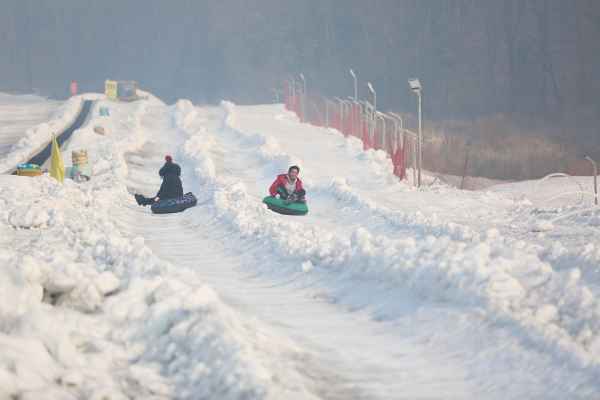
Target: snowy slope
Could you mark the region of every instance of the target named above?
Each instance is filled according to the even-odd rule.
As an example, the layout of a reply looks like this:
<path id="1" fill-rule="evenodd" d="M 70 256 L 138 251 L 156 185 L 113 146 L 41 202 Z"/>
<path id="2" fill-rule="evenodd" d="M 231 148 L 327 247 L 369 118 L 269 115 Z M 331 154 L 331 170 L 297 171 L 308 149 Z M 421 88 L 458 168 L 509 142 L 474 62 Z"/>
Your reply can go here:
<path id="1" fill-rule="evenodd" d="M 19 124 L 3 132 L 0 132 L 0 141 L 11 144 L 10 148 L 5 148 L 6 154 L 0 154 L 0 174 L 4 174 L 13 170 L 19 163 L 26 162 L 48 144 L 54 134 L 59 134 L 71 124 L 78 114 L 85 96 L 79 95 L 71 98 L 59 106 L 52 109 L 52 113 L 48 115 L 46 120 L 21 132 L 20 129 L 25 126 Z M 28 110 L 27 106 L 19 105 L 18 107 L 7 105 L 3 109 L 12 111 L 6 111 L 5 118 L 11 119 L 15 118 L 15 114 L 14 109 L 21 109 L 22 113 L 28 114 Z M 99 96 L 95 95 L 88 94 L 87 98 L 95 98 Z M 20 96 L 17 104 L 23 102 Z M 42 108 L 49 106 L 43 103 Z M 7 101 L 11 101 L 10 97 Z"/>
<path id="2" fill-rule="evenodd" d="M 239 107 L 225 101 L 220 107 L 195 107 L 186 100 L 169 107 L 150 95 L 149 100 L 126 104 L 98 101 L 112 110 L 109 118 L 93 115 L 87 126 L 79 130 L 64 151 L 67 166 L 71 149 L 87 148 L 94 166 L 94 178 L 89 183 L 57 185 L 49 177 L 24 178 L 0 176 L 0 271 L 7 279 L 0 282 L 0 291 L 9 299 L 0 308 L 0 398 L 18 394 L 22 398 L 87 398 L 352 399 L 356 398 L 499 399 L 593 399 L 599 394 L 600 310 L 597 299 L 600 246 L 596 232 L 600 214 L 586 203 L 567 200 L 543 207 L 527 190 L 531 184 L 501 186 L 485 192 L 464 192 L 439 184 L 418 190 L 397 181 L 385 156 L 379 152 L 363 152 L 360 143 L 334 131 L 304 125 L 280 106 Z M 177 215 L 153 215 L 135 204 L 130 192 L 155 193 L 160 182 L 157 172 L 167 152 L 182 164 L 184 189 L 197 193 L 199 206 Z M 306 217 L 285 217 L 269 212 L 261 202 L 273 177 L 298 163 L 307 189 L 310 212 Z M 548 193 L 565 184 L 546 180 L 534 193 Z M 101 123 L 109 134 L 96 136 L 91 127 Z"/>
<path id="3" fill-rule="evenodd" d="M 25 136 L 27 131 L 37 125 L 45 122 L 53 118 L 52 115 L 61 104 L 61 102 L 47 99 L 42 97 L 31 95 L 13 95 L 0 93 L 0 160 L 10 152 L 12 146 Z"/>

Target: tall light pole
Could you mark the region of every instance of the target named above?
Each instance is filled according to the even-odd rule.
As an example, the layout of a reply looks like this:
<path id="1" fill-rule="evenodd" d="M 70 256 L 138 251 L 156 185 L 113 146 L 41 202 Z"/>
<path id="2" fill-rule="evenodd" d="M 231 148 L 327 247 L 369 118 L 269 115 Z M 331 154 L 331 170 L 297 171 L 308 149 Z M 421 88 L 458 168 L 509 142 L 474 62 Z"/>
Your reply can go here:
<path id="1" fill-rule="evenodd" d="M 354 81 L 354 101 L 358 101 L 358 92 L 357 77 L 352 68 L 349 71 Z"/>
<path id="2" fill-rule="evenodd" d="M 418 129 L 417 152 L 418 153 L 417 166 L 418 170 L 417 185 L 419 188 L 421 185 L 422 155 L 422 87 L 419 79 L 414 78 L 408 80 L 409 85 L 411 90 L 418 96 Z"/>

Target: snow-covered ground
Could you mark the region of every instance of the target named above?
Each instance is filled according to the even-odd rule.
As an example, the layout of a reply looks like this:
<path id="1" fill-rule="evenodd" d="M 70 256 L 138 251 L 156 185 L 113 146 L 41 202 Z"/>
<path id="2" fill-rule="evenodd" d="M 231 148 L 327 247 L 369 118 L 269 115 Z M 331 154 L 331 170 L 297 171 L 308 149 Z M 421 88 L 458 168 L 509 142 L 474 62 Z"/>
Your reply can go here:
<path id="1" fill-rule="evenodd" d="M 195 107 L 185 99 L 170 107 L 150 95 L 148 100 L 124 104 L 99 99 L 88 124 L 77 132 L 64 150 L 66 166 L 71 149 L 87 148 L 95 168 L 91 182 L 56 184 L 52 179 L 0 176 L 0 262 L 2 302 L 0 310 L 0 397 L 38 398 L 341 399 L 594 399 L 600 395 L 600 238 L 600 213 L 589 197 L 589 178 L 560 178 L 496 186 L 486 191 L 460 191 L 439 183 L 417 190 L 393 177 L 391 163 L 382 152 L 364 152 L 360 143 L 335 131 L 302 124 L 279 105 L 242 107 L 225 102 L 218 107 Z M 134 203 L 132 191 L 152 195 L 160 183 L 157 171 L 168 152 L 183 166 L 184 189 L 197 193 L 199 206 L 176 215 L 154 215 Z M 261 202 L 272 179 L 292 164 L 300 165 L 311 211 L 304 217 L 286 217 L 268 211 Z M 109 118 L 96 115 L 99 105 L 111 108 Z M 108 134 L 98 136 L 91 127 L 102 124 Z"/>
<path id="2" fill-rule="evenodd" d="M 61 104 L 60 102 L 33 95 L 12 95 L 4 93 L 0 93 L 0 159 L 6 156 L 14 145 L 25 136 L 28 131 L 38 125 L 52 119 L 53 114 Z"/>
<path id="3" fill-rule="evenodd" d="M 74 96 L 65 102 L 59 103 L 47 100 L 34 96 L 5 96 L 0 96 L 0 116 L 4 121 L 7 130 L 0 130 L 0 135 L 4 139 L 0 139 L 5 145 L 0 154 L 0 174 L 5 174 L 11 172 L 20 163 L 26 162 L 49 143 L 53 135 L 58 135 L 71 125 L 81 108 L 84 96 Z M 27 111 L 27 105 L 33 103 L 31 114 Z M 97 93 L 86 96 L 91 99 L 98 98 Z M 15 102 L 16 106 L 11 106 L 10 101 L 14 98 L 18 99 Z"/>

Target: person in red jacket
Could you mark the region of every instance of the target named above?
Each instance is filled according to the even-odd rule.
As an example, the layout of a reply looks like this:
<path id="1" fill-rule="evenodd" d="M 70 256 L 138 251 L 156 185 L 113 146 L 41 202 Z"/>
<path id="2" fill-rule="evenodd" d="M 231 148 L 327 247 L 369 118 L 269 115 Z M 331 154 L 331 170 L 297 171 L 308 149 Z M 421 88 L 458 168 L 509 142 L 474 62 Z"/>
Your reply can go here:
<path id="1" fill-rule="evenodd" d="M 279 174 L 270 187 L 269 192 L 271 196 L 276 197 L 277 193 L 286 203 L 297 202 L 304 202 L 306 193 L 303 187 L 302 182 L 298 176 L 299 172 L 299 167 L 294 165 L 294 166 L 289 167 L 287 174 Z"/>

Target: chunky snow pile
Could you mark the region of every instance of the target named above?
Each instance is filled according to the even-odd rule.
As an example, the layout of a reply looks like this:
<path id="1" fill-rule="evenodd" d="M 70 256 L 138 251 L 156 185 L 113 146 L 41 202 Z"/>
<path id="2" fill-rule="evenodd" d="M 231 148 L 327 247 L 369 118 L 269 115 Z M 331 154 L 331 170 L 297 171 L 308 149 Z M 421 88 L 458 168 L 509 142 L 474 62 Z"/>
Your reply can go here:
<path id="1" fill-rule="evenodd" d="M 130 344 L 135 362 L 161 366 L 161 374 L 168 379 L 172 387 L 171 396 L 183 399 L 211 398 L 228 399 L 295 398 L 310 399 L 314 397 L 303 387 L 293 360 L 303 358 L 303 353 L 292 344 L 263 328 L 256 321 L 243 321 L 237 313 L 223 303 L 212 289 L 204 285 L 188 283 L 192 274 L 188 273 L 188 279 L 171 279 L 162 277 L 136 285 L 129 290 L 126 301 L 120 303 L 112 302 L 114 322 L 125 328 L 115 336 L 119 341 L 123 340 Z"/>
<path id="2" fill-rule="evenodd" d="M 0 283 L 5 298 L 0 309 L 0 321 L 3 352 L 0 361 L 2 381 L 0 392 L 4 397 L 39 398 L 74 398 L 78 397 L 97 398 L 108 395 L 124 398 L 128 389 L 120 387 L 118 376 L 113 374 L 114 365 L 127 362 L 128 357 L 123 348 L 115 355 L 110 348 L 117 347 L 104 336 L 114 329 L 99 317 L 107 297 L 116 295 L 127 286 L 127 274 L 139 264 L 150 270 L 157 267 L 157 262 L 148 263 L 149 254 L 140 251 L 116 231 L 109 218 L 99 213 L 99 205 L 96 196 L 101 196 L 100 191 L 93 187 L 80 187 L 67 180 L 64 185 L 59 185 L 51 178 L 44 176 L 34 179 L 6 176 L 1 179 L 0 200 L 3 212 L 0 221 L 3 233 L 12 235 L 12 240 L 7 243 L 0 269 L 8 278 Z M 23 354 L 17 349 L 27 347 L 29 354 Z M 155 371 L 153 378 L 160 381 L 160 377 Z"/>
<path id="3" fill-rule="evenodd" d="M 496 192 L 518 200 L 518 206 L 514 211 L 511 224 L 517 226 L 519 220 L 524 228 L 529 226 L 531 231 L 535 233 L 534 241 L 537 243 L 538 253 L 541 259 L 549 263 L 557 270 L 567 270 L 576 266 L 581 272 L 582 281 L 589 285 L 596 297 L 600 291 L 600 244 L 597 239 L 600 232 L 600 207 L 594 205 L 594 180 L 592 176 L 569 176 L 562 174 L 554 174 L 540 180 L 520 182 L 507 185 L 499 185 L 490 189 Z"/>
<path id="4" fill-rule="evenodd" d="M 136 207 L 123 182 L 127 170 L 123 154 L 144 144 L 144 135 L 140 122 L 148 108 L 158 99 L 123 105 L 104 104 L 111 108 L 111 128 L 115 133 L 109 136 L 93 135 L 88 125 L 68 144 L 73 148 L 84 146 L 89 151 L 94 169 L 93 180 L 79 185 L 67 179 L 62 186 L 46 175 L 34 178 L 0 176 L 0 275 L 0 292 L 3 298 L 0 311 L 0 398 L 43 399 L 211 398 L 232 399 L 263 398 L 290 398 L 290 393 L 309 399 L 288 361 L 301 358 L 301 353 L 292 343 L 265 331 L 258 322 L 241 318 L 234 310 L 222 303 L 216 293 L 195 278 L 192 272 L 169 264 L 156 257 L 140 237 L 134 237 L 122 228 L 114 212 L 116 207 Z"/>
<path id="5" fill-rule="evenodd" d="M 336 270 L 345 276 L 351 275 L 364 284 L 383 282 L 430 299 L 479 309 L 489 320 L 513 327 L 515 332 L 538 347 L 578 366 L 600 371 L 600 303 L 579 268 L 572 265 L 558 270 L 542 257 L 539 246 L 527 240 L 517 240 L 486 222 L 482 227 L 473 223 L 472 215 L 483 212 L 477 209 L 465 210 L 461 217 L 466 222 L 471 216 L 471 224 L 450 222 L 451 218 L 438 218 L 433 215 L 423 215 L 426 205 L 417 210 L 391 206 L 408 193 L 444 207 L 437 197 L 437 187 L 418 192 L 393 178 L 388 160 L 375 151 L 362 152 L 354 139 L 347 139 L 333 131 L 303 126 L 303 137 L 295 139 L 292 122 L 284 115 L 272 116 L 263 126 L 271 126 L 272 134 L 258 133 L 253 128 L 261 117 L 255 108 L 245 114 L 243 123 L 234 104 L 222 103 L 223 125 L 218 133 L 196 128 L 190 121 L 193 110 L 181 103 L 177 107 L 179 127 L 190 135 L 184 149 L 187 160 L 200 166 L 195 171 L 203 185 L 202 191 L 211 195 L 211 204 L 217 217 L 241 237 L 264 244 L 279 257 L 297 261 L 304 271 Z M 302 175 L 307 187 L 309 206 L 317 204 L 329 212 L 316 224 L 277 215 L 267 210 L 260 200 L 271 178 L 286 170 L 288 165 L 304 160 Z M 452 188 L 442 188 L 459 202 L 502 205 L 491 212 L 517 208 L 521 204 L 495 193 L 462 194 Z M 311 128 L 317 134 L 331 136 L 322 146 L 329 146 L 328 159 L 321 157 L 319 163 L 308 163 L 318 139 L 310 137 Z M 222 163 L 223 138 L 227 138 L 228 151 L 246 159 L 237 170 L 232 158 Z M 250 179 L 244 179 L 244 168 L 250 168 L 263 189 L 257 193 Z M 275 132 L 291 131 L 279 142 Z M 591 246 L 586 253 L 590 257 L 598 257 Z M 344 171 L 337 178 L 326 171 Z"/>

